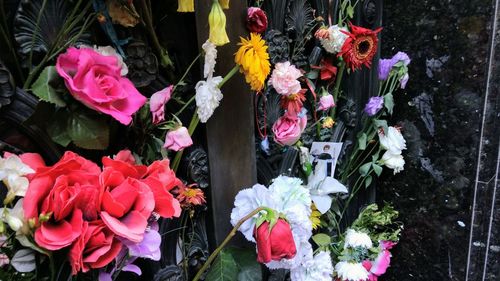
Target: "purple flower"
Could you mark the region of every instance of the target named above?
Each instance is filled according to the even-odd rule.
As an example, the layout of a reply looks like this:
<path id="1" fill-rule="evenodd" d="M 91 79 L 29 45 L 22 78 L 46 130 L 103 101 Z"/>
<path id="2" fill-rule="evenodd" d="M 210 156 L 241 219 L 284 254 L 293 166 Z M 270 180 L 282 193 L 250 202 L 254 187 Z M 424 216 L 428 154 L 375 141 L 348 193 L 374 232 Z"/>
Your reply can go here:
<path id="1" fill-rule="evenodd" d="M 146 258 L 151 259 L 156 261 L 160 260 L 161 256 L 160 246 L 161 244 L 161 235 L 157 232 L 158 226 L 156 222 L 151 225 L 151 229 L 145 232 L 143 240 L 141 242 L 137 243 L 124 239 L 123 238 L 122 243 L 127 247 L 129 251 L 129 255 L 132 257 L 142 258 Z"/>
<path id="2" fill-rule="evenodd" d="M 379 80 L 383 81 L 387 80 L 390 72 L 394 64 L 392 60 L 393 59 L 380 59 L 378 67 L 378 74 Z"/>
<path id="3" fill-rule="evenodd" d="M 398 81 L 400 81 L 400 85 L 401 89 L 405 89 L 407 83 L 409 79 L 409 74 L 407 73 Z"/>
<path id="4" fill-rule="evenodd" d="M 383 102 L 383 97 L 371 97 L 366 105 L 364 110 L 367 114 L 369 116 L 373 116 L 381 109 L 382 109 L 384 101 Z"/>
<path id="5" fill-rule="evenodd" d="M 394 61 L 394 65 L 395 64 L 399 62 L 402 61 L 405 66 L 408 66 L 410 64 L 411 60 L 408 55 L 404 52 L 399 52 L 393 56 L 392 59 Z"/>

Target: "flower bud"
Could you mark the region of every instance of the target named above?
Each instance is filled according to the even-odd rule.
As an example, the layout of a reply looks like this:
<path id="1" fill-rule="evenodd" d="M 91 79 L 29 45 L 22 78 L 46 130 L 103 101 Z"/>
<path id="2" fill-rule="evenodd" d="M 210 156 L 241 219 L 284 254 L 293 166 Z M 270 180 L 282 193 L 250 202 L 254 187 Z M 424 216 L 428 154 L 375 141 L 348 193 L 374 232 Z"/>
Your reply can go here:
<path id="1" fill-rule="evenodd" d="M 219 0 L 219 2 L 222 8 L 225 9 L 229 9 L 229 1 L 231 0 Z"/>
<path id="2" fill-rule="evenodd" d="M 284 258 L 289 259 L 293 258 L 296 254 L 296 246 L 293 237 L 290 225 L 288 222 L 280 218 L 273 227 L 270 228 L 270 224 L 268 221 L 264 221 L 259 227 L 255 226 L 254 235 L 257 245 L 257 261 L 261 263 L 267 263 L 273 260 L 278 261 Z"/>
<path id="3" fill-rule="evenodd" d="M 209 15 L 209 41 L 213 43 L 213 44 L 217 46 L 221 46 L 226 44 L 230 42 L 226 32 L 226 17 L 218 0 L 214 0 L 212 6 L 211 11 Z"/>
<path id="4" fill-rule="evenodd" d="M 178 0 L 178 8 L 177 12 L 194 12 L 194 0 Z"/>
<path id="5" fill-rule="evenodd" d="M 18 231 L 23 225 L 23 224 L 22 220 L 16 217 L 9 214 L 9 215 L 6 216 L 6 221 L 10 228 L 14 231 Z"/>

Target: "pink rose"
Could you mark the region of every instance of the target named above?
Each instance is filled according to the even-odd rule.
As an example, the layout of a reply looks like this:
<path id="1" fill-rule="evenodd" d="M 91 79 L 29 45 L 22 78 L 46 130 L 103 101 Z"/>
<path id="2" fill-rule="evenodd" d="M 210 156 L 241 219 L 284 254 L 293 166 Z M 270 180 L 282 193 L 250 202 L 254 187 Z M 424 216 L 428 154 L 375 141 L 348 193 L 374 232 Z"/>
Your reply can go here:
<path id="1" fill-rule="evenodd" d="M 372 264 L 372 266 L 370 270 L 371 273 L 377 276 L 381 276 L 381 275 L 385 274 L 386 271 L 390 264 L 391 254 L 388 250 L 384 250 L 380 252 L 378 256 Z"/>
<path id="2" fill-rule="evenodd" d="M 296 143 L 300 139 L 301 135 L 305 128 L 307 123 L 307 118 L 305 115 L 299 118 L 300 117 L 287 113 L 278 119 L 273 125 L 272 129 L 276 143 L 283 145 L 292 145 Z"/>
<path id="3" fill-rule="evenodd" d="M 129 150 L 121 150 L 112 158 L 117 161 L 121 161 L 132 165 L 135 165 L 136 163 L 135 159 L 131 151 Z"/>
<path id="4" fill-rule="evenodd" d="M 177 151 L 182 150 L 187 147 L 191 146 L 193 143 L 188 131 L 185 127 L 179 127 L 178 129 L 172 130 L 167 133 L 165 142 L 164 147 L 171 150 Z"/>
<path id="5" fill-rule="evenodd" d="M 258 33 L 262 33 L 266 30 L 268 25 L 268 21 L 267 17 L 265 13 L 262 9 L 255 7 L 250 7 L 247 11 L 246 25 L 249 31 L 252 32 Z"/>
<path id="6" fill-rule="evenodd" d="M 166 88 L 153 94 L 150 99 L 150 110 L 152 114 L 153 118 L 153 124 L 157 124 L 165 120 L 164 109 L 165 109 L 165 105 L 169 100 L 171 98 L 171 94 L 174 86 L 170 86 Z"/>
<path id="7" fill-rule="evenodd" d="M 79 49 L 72 47 L 57 58 L 56 69 L 60 76 L 64 78 L 67 87 L 73 97 L 88 107 L 95 110 L 111 116 L 122 124 L 126 125 L 130 124 L 132 120 L 131 116 L 143 106 L 147 99 L 139 93 L 130 80 L 121 76 L 121 66 L 118 60 L 115 56 L 106 56 L 102 55 L 90 48 L 83 48 Z"/>
<path id="8" fill-rule="evenodd" d="M 334 99 L 332 95 L 328 94 L 329 95 L 325 95 L 320 98 L 319 106 L 317 110 L 320 111 L 325 111 L 335 106 L 335 104 Z"/>
<path id="9" fill-rule="evenodd" d="M 300 83 L 297 79 L 302 76 L 301 71 L 287 61 L 283 63 L 277 63 L 272 73 L 269 83 L 278 93 L 285 96 L 289 96 L 298 93 L 301 89 Z"/>

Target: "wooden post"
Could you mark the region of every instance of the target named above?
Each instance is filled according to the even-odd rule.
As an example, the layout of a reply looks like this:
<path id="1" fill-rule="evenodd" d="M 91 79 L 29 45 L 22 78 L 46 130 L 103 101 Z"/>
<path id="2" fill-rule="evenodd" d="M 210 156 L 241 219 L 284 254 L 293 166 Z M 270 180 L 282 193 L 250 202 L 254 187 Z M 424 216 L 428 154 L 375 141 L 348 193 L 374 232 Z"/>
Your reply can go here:
<path id="1" fill-rule="evenodd" d="M 208 122 L 206 128 L 211 183 L 209 200 L 210 204 L 211 220 L 208 224 L 208 231 L 212 249 L 224 239 L 231 229 L 230 220 L 230 213 L 233 206 L 234 198 L 238 191 L 243 188 L 250 187 L 256 183 L 256 171 L 254 129 L 253 93 L 251 92 L 242 75 L 238 74 L 222 87 L 222 92 L 224 96 L 220 106 Z M 234 66 L 234 54 L 238 48 L 239 36 L 248 36 L 244 23 L 246 12 L 246 1 L 230 1 L 230 9 L 224 10 L 227 20 L 226 30 L 231 43 L 217 48 L 218 54 L 215 75 L 225 76 Z M 201 46 L 208 38 L 208 17 L 213 1 L 196 1 L 196 15 L 198 42 L 201 51 Z"/>

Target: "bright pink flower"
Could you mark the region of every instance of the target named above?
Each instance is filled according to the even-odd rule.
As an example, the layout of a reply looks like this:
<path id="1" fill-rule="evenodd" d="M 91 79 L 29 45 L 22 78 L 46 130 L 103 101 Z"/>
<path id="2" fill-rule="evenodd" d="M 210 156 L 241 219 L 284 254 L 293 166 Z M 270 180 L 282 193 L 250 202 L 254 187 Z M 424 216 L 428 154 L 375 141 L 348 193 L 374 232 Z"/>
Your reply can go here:
<path id="1" fill-rule="evenodd" d="M 277 63 L 272 73 L 269 83 L 279 94 L 286 96 L 297 94 L 301 89 L 300 83 L 297 79 L 302 76 L 302 72 L 289 62 L 288 61 L 283 63 Z"/>
<path id="2" fill-rule="evenodd" d="M 176 151 L 182 150 L 187 147 L 191 146 L 193 143 L 188 131 L 187 128 L 183 127 L 179 127 L 179 128 L 170 131 L 166 134 L 166 138 L 164 146 L 165 148 Z"/>
<path id="3" fill-rule="evenodd" d="M 150 110 L 152 114 L 153 118 L 153 124 L 157 124 L 165 120 L 165 112 L 164 114 L 165 105 L 169 100 L 171 97 L 173 86 L 170 86 L 166 88 L 153 94 L 150 99 Z"/>
<path id="4" fill-rule="evenodd" d="M 381 275 L 385 274 L 386 271 L 390 264 L 391 253 L 387 250 L 382 250 L 384 251 L 380 252 L 378 256 L 372 264 L 372 266 L 370 270 L 370 272 L 377 276 L 381 276 Z"/>
<path id="5" fill-rule="evenodd" d="M 317 110 L 320 111 L 325 111 L 335 106 L 335 104 L 334 99 L 332 95 L 328 94 L 321 97 L 319 103 L 320 104 Z"/>
<path id="6" fill-rule="evenodd" d="M 380 247 L 384 250 L 389 250 L 393 248 L 397 243 L 392 241 L 381 241 L 380 243 Z"/>
<path id="7" fill-rule="evenodd" d="M 282 145 L 292 145 L 296 143 L 300 139 L 301 135 L 305 128 L 307 123 L 307 118 L 305 115 L 299 118 L 297 115 L 287 113 L 278 119 L 274 124 L 272 128 L 274 135 L 275 142 Z"/>
<path id="8" fill-rule="evenodd" d="M 130 80 L 121 76 L 121 71 L 122 67 L 118 60 L 115 56 L 106 56 L 102 55 L 90 48 L 83 48 L 79 49 L 72 47 L 57 58 L 56 69 L 60 76 L 64 78 L 67 87 L 73 97 L 88 107 L 95 110 L 111 116 L 122 124 L 126 125 L 130 124 L 132 120 L 131 116 L 143 106 L 147 99 L 139 93 Z"/>

